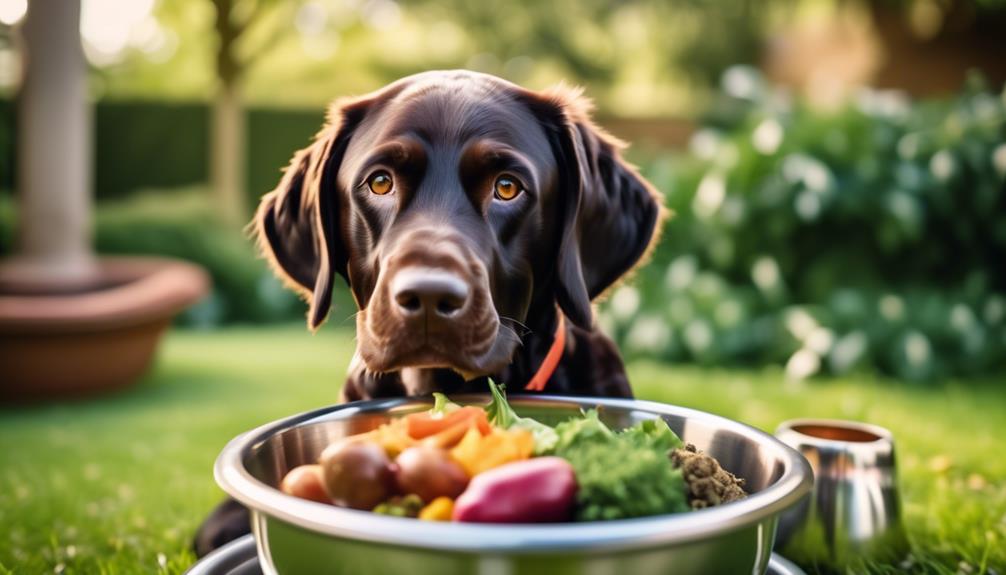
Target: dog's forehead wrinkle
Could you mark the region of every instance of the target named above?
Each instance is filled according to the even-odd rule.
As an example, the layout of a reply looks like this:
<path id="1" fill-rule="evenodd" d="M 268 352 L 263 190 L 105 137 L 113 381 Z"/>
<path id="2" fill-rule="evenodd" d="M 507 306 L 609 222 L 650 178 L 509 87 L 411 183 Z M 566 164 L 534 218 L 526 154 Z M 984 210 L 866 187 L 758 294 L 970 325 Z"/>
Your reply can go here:
<path id="1" fill-rule="evenodd" d="M 413 134 L 431 144 L 464 142 L 474 138 L 489 137 L 517 143 L 521 135 L 514 126 L 533 124 L 533 114 L 525 106 L 515 105 L 515 101 L 501 90 L 465 80 L 453 84 L 416 87 L 397 96 L 391 105 L 383 107 L 378 115 L 388 114 L 383 137 L 388 137 L 398 134 Z"/>

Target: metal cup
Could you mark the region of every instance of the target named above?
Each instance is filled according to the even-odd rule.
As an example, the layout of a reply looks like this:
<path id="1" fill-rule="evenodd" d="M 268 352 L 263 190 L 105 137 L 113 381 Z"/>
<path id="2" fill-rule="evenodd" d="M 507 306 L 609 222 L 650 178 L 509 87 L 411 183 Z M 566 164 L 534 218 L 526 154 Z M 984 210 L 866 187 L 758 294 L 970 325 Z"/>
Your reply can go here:
<path id="1" fill-rule="evenodd" d="M 862 561 L 897 561 L 905 556 L 909 548 L 902 523 L 897 482 L 893 435 L 883 427 L 850 421 L 818 419 L 798 419 L 784 422 L 776 430 L 776 437 L 801 453 L 810 463 L 815 477 L 813 491 L 795 507 L 781 517 L 776 548 L 789 558 L 803 565 L 829 566 L 840 569 L 854 567 Z"/>

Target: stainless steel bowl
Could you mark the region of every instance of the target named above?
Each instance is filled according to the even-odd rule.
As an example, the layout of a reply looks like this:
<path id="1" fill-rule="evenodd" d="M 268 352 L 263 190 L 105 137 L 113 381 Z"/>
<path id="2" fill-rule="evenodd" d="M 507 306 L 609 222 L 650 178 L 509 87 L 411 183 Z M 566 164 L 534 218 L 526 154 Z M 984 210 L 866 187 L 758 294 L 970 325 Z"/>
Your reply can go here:
<path id="1" fill-rule="evenodd" d="M 779 516 L 809 492 L 813 483 L 810 468 L 802 456 L 770 435 L 734 421 L 695 410 L 645 401 L 547 396 L 509 398 L 518 413 L 553 424 L 578 414 L 581 409 L 598 408 L 603 421 L 616 430 L 646 419 L 663 418 L 680 437 L 716 457 L 724 467 L 747 481 L 749 498 L 719 507 L 688 513 L 620 521 L 542 525 L 483 525 L 423 522 L 340 508 L 287 496 L 276 488 L 286 471 L 298 465 L 315 461 L 325 446 L 345 436 L 366 431 L 392 419 L 431 407 L 430 399 L 391 399 L 345 404 L 302 414 L 260 427 L 231 441 L 216 460 L 215 476 L 222 489 L 252 509 L 252 522 L 263 572 L 287 575 L 329 573 L 364 574 L 549 574 L 674 573 L 680 575 L 707 573 L 764 573 L 769 562 Z M 487 396 L 452 397 L 461 404 L 486 404 Z"/>

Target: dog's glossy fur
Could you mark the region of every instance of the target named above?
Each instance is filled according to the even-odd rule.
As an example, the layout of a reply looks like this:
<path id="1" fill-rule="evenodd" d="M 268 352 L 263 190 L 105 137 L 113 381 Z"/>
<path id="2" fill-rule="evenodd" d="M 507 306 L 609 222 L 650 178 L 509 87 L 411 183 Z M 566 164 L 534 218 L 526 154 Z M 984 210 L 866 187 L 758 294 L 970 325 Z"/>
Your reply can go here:
<path id="1" fill-rule="evenodd" d="M 357 350 L 343 393 L 343 400 L 448 392 L 485 391 L 487 375 L 518 389 L 535 373 L 552 343 L 559 313 L 568 318 L 566 349 L 545 390 L 554 393 L 628 397 L 632 395 L 617 351 L 609 339 L 594 328 L 591 303 L 642 260 L 655 241 L 664 213 L 659 195 L 620 155 L 621 144 L 590 122 L 589 105 L 576 90 L 561 87 L 543 92 L 530 91 L 491 76 L 461 70 L 414 75 L 361 98 L 336 101 L 326 124 L 311 145 L 296 154 L 277 188 L 264 197 L 253 223 L 260 247 L 279 275 L 309 302 L 308 325 L 317 330 L 329 313 L 334 276 L 341 276 L 352 290 L 357 306 Z M 201 554 L 235 536 L 235 524 L 245 520 L 234 502 L 226 502 L 202 528 L 195 543 Z M 494 193 L 494 183 L 502 176 L 518 183 L 521 192 L 509 200 Z M 394 181 L 389 193 L 375 193 L 368 183 L 379 172 Z"/>

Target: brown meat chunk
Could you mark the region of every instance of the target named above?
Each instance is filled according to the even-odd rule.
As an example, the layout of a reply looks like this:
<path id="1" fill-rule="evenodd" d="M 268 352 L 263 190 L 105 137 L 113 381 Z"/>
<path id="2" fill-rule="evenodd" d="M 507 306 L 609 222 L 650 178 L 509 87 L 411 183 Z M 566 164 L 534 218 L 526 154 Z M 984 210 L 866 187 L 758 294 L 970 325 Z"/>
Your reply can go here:
<path id="1" fill-rule="evenodd" d="M 681 469 L 688 488 L 688 499 L 693 510 L 709 507 L 745 498 L 746 494 L 743 488 L 745 481 L 722 469 L 714 458 L 701 452 L 693 444 L 688 444 L 683 448 L 671 450 L 670 457 L 674 466 Z"/>

